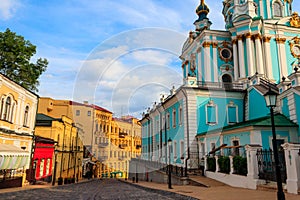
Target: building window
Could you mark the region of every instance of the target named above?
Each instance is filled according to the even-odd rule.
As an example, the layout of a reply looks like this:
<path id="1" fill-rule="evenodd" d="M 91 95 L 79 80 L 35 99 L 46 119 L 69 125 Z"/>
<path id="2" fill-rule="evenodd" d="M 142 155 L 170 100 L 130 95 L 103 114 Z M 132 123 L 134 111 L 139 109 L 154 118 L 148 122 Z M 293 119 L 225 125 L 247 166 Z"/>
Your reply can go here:
<path id="1" fill-rule="evenodd" d="M 50 162 L 51 162 L 50 158 L 47 159 L 46 170 L 46 175 L 48 175 L 50 171 Z"/>
<path id="2" fill-rule="evenodd" d="M 273 7 L 273 13 L 274 17 L 282 17 L 282 12 L 281 3 L 279 1 L 275 1 L 277 2 L 274 2 Z"/>
<path id="3" fill-rule="evenodd" d="M 233 143 L 234 148 L 234 152 L 233 152 L 235 156 L 236 156 L 240 155 L 239 150 L 239 141 L 238 140 L 234 140 Z"/>
<path id="4" fill-rule="evenodd" d="M 91 111 L 87 111 L 87 116 L 91 116 Z"/>
<path id="5" fill-rule="evenodd" d="M 174 108 L 172 115 L 172 124 L 175 129 L 176 126 L 176 111 Z"/>
<path id="6" fill-rule="evenodd" d="M 170 127 L 170 114 L 168 112 L 166 121 L 167 125 L 167 129 L 171 128 Z"/>
<path id="7" fill-rule="evenodd" d="M 26 106 L 24 116 L 24 121 L 23 126 L 25 126 L 25 128 L 28 124 L 28 116 L 29 110 L 29 106 Z"/>
<path id="8" fill-rule="evenodd" d="M 44 173 L 44 159 L 42 159 L 40 163 L 40 172 L 39 177 L 42 177 Z"/>
<path id="9" fill-rule="evenodd" d="M 3 119 L 8 121 L 9 120 L 9 116 L 11 108 L 11 98 L 9 97 L 8 96 L 5 103 L 4 112 Z"/>
<path id="10" fill-rule="evenodd" d="M 80 110 L 76 110 L 76 116 L 80 116 Z"/>
<path id="11" fill-rule="evenodd" d="M 181 106 L 179 109 L 179 124 L 182 125 L 183 114 Z"/>
<path id="12" fill-rule="evenodd" d="M 211 143 L 211 151 L 215 150 L 215 143 Z"/>
<path id="13" fill-rule="evenodd" d="M 183 159 L 184 157 L 184 141 L 180 141 L 180 158 Z"/>
<path id="14" fill-rule="evenodd" d="M 237 123 L 238 121 L 238 112 L 237 105 L 233 105 L 235 104 L 232 102 L 230 102 L 227 106 L 227 117 L 228 121 L 227 119 L 228 124 L 230 124 Z"/>
<path id="15" fill-rule="evenodd" d="M 173 146 L 173 153 L 174 159 L 177 159 L 177 143 L 178 142 L 174 141 Z"/>
<path id="16" fill-rule="evenodd" d="M 217 124 L 217 106 L 212 102 L 214 101 L 210 101 L 206 106 L 206 123 L 210 125 L 214 125 Z"/>

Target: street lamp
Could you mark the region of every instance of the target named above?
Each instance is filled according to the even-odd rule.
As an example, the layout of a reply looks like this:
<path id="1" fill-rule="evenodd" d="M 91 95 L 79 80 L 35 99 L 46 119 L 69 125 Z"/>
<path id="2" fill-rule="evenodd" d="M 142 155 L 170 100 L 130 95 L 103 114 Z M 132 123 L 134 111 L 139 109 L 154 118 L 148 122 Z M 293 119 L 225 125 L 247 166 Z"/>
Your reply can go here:
<path id="1" fill-rule="evenodd" d="M 273 138 L 272 141 L 274 154 L 275 164 L 276 175 L 277 185 L 277 199 L 280 200 L 285 200 L 285 196 L 283 190 L 281 177 L 280 172 L 279 158 L 278 154 L 278 150 L 276 140 L 276 136 L 274 120 L 274 107 L 276 107 L 277 93 L 269 89 L 269 90 L 264 96 L 266 102 L 266 106 L 270 108 L 271 120 L 272 130 L 272 134 Z"/>
<path id="2" fill-rule="evenodd" d="M 169 153 L 169 158 L 168 173 L 168 188 L 170 189 L 174 189 L 172 188 L 171 179 L 171 151 L 172 139 L 170 138 L 168 139 Z"/>

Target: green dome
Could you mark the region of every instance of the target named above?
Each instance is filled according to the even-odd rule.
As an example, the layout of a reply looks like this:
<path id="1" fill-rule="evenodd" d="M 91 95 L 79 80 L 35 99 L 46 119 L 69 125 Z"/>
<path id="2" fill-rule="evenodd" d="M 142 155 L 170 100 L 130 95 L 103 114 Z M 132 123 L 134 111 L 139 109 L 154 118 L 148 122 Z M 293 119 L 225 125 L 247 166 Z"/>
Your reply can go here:
<path id="1" fill-rule="evenodd" d="M 204 19 L 207 19 L 207 16 L 209 12 L 209 8 L 208 7 L 204 2 L 204 0 L 201 0 L 200 5 L 197 7 L 196 12 L 199 17 L 197 21 L 200 21 Z"/>

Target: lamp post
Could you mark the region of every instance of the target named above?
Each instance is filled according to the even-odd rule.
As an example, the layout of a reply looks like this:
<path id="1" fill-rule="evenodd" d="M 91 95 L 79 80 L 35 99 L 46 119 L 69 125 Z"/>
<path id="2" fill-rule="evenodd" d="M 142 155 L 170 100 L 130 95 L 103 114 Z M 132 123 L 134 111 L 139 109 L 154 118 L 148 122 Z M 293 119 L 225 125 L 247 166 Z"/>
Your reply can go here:
<path id="1" fill-rule="evenodd" d="M 53 172 L 52 186 L 54 186 L 56 181 L 56 177 L 57 163 L 58 163 L 57 160 L 57 156 L 58 150 L 54 150 L 55 156 L 55 160 Z"/>
<path id="2" fill-rule="evenodd" d="M 264 96 L 266 102 L 266 106 L 270 108 L 271 120 L 272 130 L 272 134 L 273 138 L 272 141 L 274 154 L 275 164 L 276 175 L 277 185 L 277 199 L 280 200 L 285 200 L 285 196 L 283 191 L 282 182 L 281 178 L 279 161 L 278 150 L 276 140 L 276 136 L 274 120 L 274 107 L 276 107 L 277 93 L 276 93 L 270 89 L 269 90 Z"/>
<path id="3" fill-rule="evenodd" d="M 172 188 L 171 179 L 171 150 L 172 140 L 170 137 L 168 140 L 169 154 L 169 158 L 168 173 L 168 188 L 170 189 L 174 189 Z"/>

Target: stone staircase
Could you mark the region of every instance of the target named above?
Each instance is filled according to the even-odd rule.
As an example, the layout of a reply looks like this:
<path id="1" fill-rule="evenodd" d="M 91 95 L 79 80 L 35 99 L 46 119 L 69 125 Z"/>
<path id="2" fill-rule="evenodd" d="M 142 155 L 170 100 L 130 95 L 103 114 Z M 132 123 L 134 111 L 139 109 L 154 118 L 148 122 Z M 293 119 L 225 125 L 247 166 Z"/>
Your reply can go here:
<path id="1" fill-rule="evenodd" d="M 189 175 L 189 184 L 192 185 L 204 187 L 218 187 L 226 185 L 226 184 L 223 183 L 210 178 L 204 177 L 206 176 L 194 175 Z"/>

